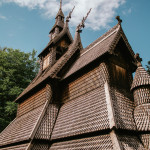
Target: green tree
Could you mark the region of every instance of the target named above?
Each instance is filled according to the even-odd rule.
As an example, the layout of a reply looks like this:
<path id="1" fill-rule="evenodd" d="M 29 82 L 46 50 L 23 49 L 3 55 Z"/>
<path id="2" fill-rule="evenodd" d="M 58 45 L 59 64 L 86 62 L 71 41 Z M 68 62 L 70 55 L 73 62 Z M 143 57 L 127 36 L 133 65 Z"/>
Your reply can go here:
<path id="1" fill-rule="evenodd" d="M 147 69 L 147 71 L 150 75 L 150 61 L 148 61 L 148 65 L 146 65 Z"/>
<path id="2" fill-rule="evenodd" d="M 16 115 L 17 105 L 17 104 L 13 102 L 16 98 L 27 86 L 35 76 L 37 74 L 39 67 L 36 57 L 36 51 L 34 50 L 30 53 L 21 52 L 21 51 L 17 49 L 7 48 L 0 48 L 0 131 L 2 131 L 9 123 L 9 122 L 13 120 Z"/>

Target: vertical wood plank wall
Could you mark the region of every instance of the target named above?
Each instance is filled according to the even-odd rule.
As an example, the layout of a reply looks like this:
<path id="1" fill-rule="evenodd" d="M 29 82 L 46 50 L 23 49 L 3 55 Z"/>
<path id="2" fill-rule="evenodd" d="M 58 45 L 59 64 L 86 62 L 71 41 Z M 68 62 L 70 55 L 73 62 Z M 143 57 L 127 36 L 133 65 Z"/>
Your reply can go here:
<path id="1" fill-rule="evenodd" d="M 121 67 L 126 65 L 125 64 L 121 65 L 116 63 L 117 64 L 110 63 L 109 65 L 110 81 L 110 85 L 111 93 L 113 104 L 114 109 L 115 117 L 117 128 L 133 130 L 136 130 L 136 128 L 133 116 L 134 108 L 135 108 L 132 93 L 131 95 L 130 88 L 131 72 L 129 72 L 127 68 L 125 68 Z"/>

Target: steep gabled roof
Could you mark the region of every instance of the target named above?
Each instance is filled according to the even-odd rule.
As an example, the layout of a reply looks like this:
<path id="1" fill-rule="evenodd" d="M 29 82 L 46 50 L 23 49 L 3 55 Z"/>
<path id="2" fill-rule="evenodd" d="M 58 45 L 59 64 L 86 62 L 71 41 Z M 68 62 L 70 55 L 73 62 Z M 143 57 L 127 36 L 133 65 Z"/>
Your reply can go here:
<path id="1" fill-rule="evenodd" d="M 56 19 L 59 15 L 60 16 L 64 18 L 64 15 L 61 8 L 60 8 L 56 16 Z"/>
<path id="2" fill-rule="evenodd" d="M 105 130 L 110 128 L 106 101 L 105 100 L 105 93 L 104 89 L 98 88 L 97 88 L 84 95 L 84 94 L 62 105 L 59 112 L 55 125 L 52 135 L 52 140 L 56 139 L 69 137 L 72 136 L 77 136 L 82 134 L 89 133 L 97 131 Z"/>
<path id="3" fill-rule="evenodd" d="M 70 32 L 68 27 L 67 22 L 66 22 L 62 31 L 53 39 L 51 39 L 51 40 L 47 45 L 38 56 L 39 56 L 47 49 L 52 45 L 57 43 L 64 35 L 67 35 L 71 43 L 72 41 L 73 43 L 73 39 Z"/>
<path id="4" fill-rule="evenodd" d="M 114 52 L 115 47 L 120 39 L 121 38 L 123 39 L 127 47 L 132 58 L 134 59 L 134 53 L 124 33 L 120 24 L 118 24 L 115 26 L 103 35 L 100 37 L 95 41 L 89 45 L 89 46 L 82 50 L 82 52 L 79 57 L 71 68 L 66 74 L 64 77 L 64 79 L 76 72 L 93 61 L 100 57 L 106 53 L 110 53 L 110 54 Z"/>
<path id="5" fill-rule="evenodd" d="M 134 79 L 132 84 L 131 89 L 132 90 L 137 87 L 145 85 L 150 85 L 150 76 L 146 70 L 141 66 L 139 66 L 136 71 Z"/>
<path id="6" fill-rule="evenodd" d="M 39 107 L 21 116 L 14 119 L 0 134 L 0 147 L 6 145 L 23 141 L 26 141 L 30 139 L 33 131 L 34 131 L 36 125 L 44 109 L 44 107 L 43 105 Z"/>
<path id="7" fill-rule="evenodd" d="M 29 143 L 24 143 L 26 144 L 21 144 L 13 146 L 5 147 L 6 148 L 1 148 L 1 150 L 27 150 L 28 148 L 31 144 Z"/>
<path id="8" fill-rule="evenodd" d="M 62 7 L 61 9 L 62 5 L 62 3 L 60 0 L 60 7 L 58 12 L 55 18 L 56 20 L 55 24 L 54 25 L 50 31 L 49 33 L 51 33 L 54 29 L 56 26 L 63 28 L 64 26 L 64 15 L 62 11 Z M 58 18 L 60 15 L 61 18 L 60 19 Z"/>
<path id="9" fill-rule="evenodd" d="M 25 149 L 27 150 L 27 147 L 31 145 L 33 138 L 34 140 L 36 133 L 40 130 L 38 130 L 42 120 L 43 120 L 44 116 L 48 114 L 47 111 L 47 109 L 51 109 L 49 107 L 53 108 L 53 107 L 50 102 L 51 100 L 51 88 L 47 83 L 46 88 L 46 94 L 43 98 L 43 94 L 40 98 L 39 96 L 41 93 L 38 96 L 36 92 L 34 99 L 37 97 L 38 97 L 37 101 L 38 100 L 42 98 L 46 99 L 44 103 L 38 103 L 41 105 L 34 107 L 36 108 L 32 107 L 32 110 L 31 110 L 26 107 L 24 108 L 20 107 L 21 109 L 25 109 L 29 112 L 23 113 L 25 114 L 18 113 L 16 118 L 0 133 L 0 149 L 3 147 L 13 146 L 9 148 L 11 149 L 11 150 L 16 148 L 17 150 L 17 145 L 22 144 L 28 142 L 26 145 Z M 36 101 L 33 101 L 33 103 L 26 103 L 27 105 L 31 105 Z M 19 145 L 18 148 L 19 149 L 22 145 Z"/>
<path id="10" fill-rule="evenodd" d="M 56 77 L 57 79 L 57 74 L 61 69 L 68 61 L 76 51 L 76 50 L 80 49 L 81 44 L 79 43 L 81 42 L 80 38 L 80 34 L 77 32 L 76 32 L 74 41 L 73 42 L 69 47 L 66 53 L 55 63 L 52 67 L 45 70 L 45 72 L 38 77 L 36 81 L 30 83 L 30 85 L 20 94 L 16 100 L 17 101 L 23 96 L 26 94 L 31 90 L 44 81 L 48 78 L 51 77 L 49 78 L 54 78 Z"/>
<path id="11" fill-rule="evenodd" d="M 66 74 L 63 78 L 64 79 L 76 72 L 93 61 L 100 57 L 106 53 L 112 53 L 120 38 L 124 38 L 123 39 L 127 46 L 132 58 L 134 59 L 134 53 L 124 33 L 120 24 L 117 24 L 111 29 L 83 50 L 82 51 L 79 58 L 77 59 L 71 68 Z M 81 48 L 81 44 L 80 35 L 77 31 L 75 37 L 74 41 L 69 47 L 67 51 L 52 67 L 45 70 L 45 71 L 36 81 L 31 83 L 19 96 L 16 100 L 18 100 L 39 84 L 43 82 L 44 80 L 48 78 L 48 77 L 53 78 L 57 77 L 57 74 L 62 68 L 69 60 L 76 50 Z M 53 43 L 57 43 L 62 36 L 68 32 L 68 30 L 67 25 L 60 34 L 55 38 L 51 41 L 47 47 L 51 45 Z"/>

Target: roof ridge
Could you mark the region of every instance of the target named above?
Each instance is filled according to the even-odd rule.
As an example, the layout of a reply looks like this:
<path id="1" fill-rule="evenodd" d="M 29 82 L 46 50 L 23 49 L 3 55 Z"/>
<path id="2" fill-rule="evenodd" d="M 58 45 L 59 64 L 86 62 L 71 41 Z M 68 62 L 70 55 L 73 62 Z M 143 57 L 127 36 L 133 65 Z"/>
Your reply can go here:
<path id="1" fill-rule="evenodd" d="M 65 79 L 69 76 L 82 68 L 86 65 L 88 64 L 86 62 L 90 63 L 94 60 L 101 56 L 110 51 L 110 48 L 114 41 L 113 39 L 116 39 L 117 35 L 121 32 L 118 31 L 120 31 L 120 27 L 122 27 L 118 24 L 116 25 L 107 32 L 100 37 L 91 44 L 88 46 L 83 50 L 82 49 L 82 53 L 80 53 L 80 55 L 77 60 L 74 64 L 72 69 L 67 72 L 69 73 L 65 73 L 67 74 L 62 78 Z M 109 38 L 109 43 L 105 43 L 107 44 L 105 45 L 99 49 L 98 47 L 107 41 Z M 90 55 L 89 59 L 87 61 L 86 59 L 86 55 L 90 54 L 88 55 Z M 84 61 L 80 60 L 83 59 Z M 95 52 L 96 54 L 96 55 L 94 54 Z"/>
<path id="2" fill-rule="evenodd" d="M 119 29 L 120 25 L 118 24 L 115 25 L 115 26 L 111 28 L 105 33 L 101 36 L 99 37 L 95 40 L 89 45 L 82 50 L 82 53 L 85 53 L 83 51 L 87 49 L 92 45 L 93 45 L 99 41 L 101 39 L 108 34 L 113 30 L 117 29 L 117 26 Z"/>
<path id="3" fill-rule="evenodd" d="M 113 32 L 110 32 L 113 28 L 112 28 L 107 32 L 97 39 L 97 42 L 95 42 L 95 44 L 92 47 L 89 47 L 90 45 L 84 49 L 87 49 L 85 52 L 82 52 L 82 54 L 80 56 L 84 55 L 86 53 L 90 50 L 108 38 L 106 39 L 119 30 L 119 27 L 114 30 Z M 98 39 L 100 39 L 101 37 L 102 39 L 99 42 Z M 105 35 L 107 35 L 106 38 Z M 88 48 L 89 47 L 89 49 Z M 118 24 L 117 24 L 118 25 Z M 109 32 L 110 32 L 110 33 Z M 109 33 L 109 34 L 108 34 Z M 108 35 L 107 34 L 108 34 Z M 103 37 L 103 38 L 102 38 Z M 94 42 L 93 42 L 94 43 Z M 92 44 L 92 43 L 91 44 Z"/>
<path id="4" fill-rule="evenodd" d="M 45 115 L 46 111 L 47 108 L 50 102 L 51 98 L 48 98 L 44 105 L 43 109 L 37 120 L 37 121 L 30 135 L 31 141 L 33 139 L 37 131 L 39 126 L 40 126 L 41 120 L 42 120 L 44 115 Z"/>
<path id="5" fill-rule="evenodd" d="M 43 76 L 41 74 L 41 78 L 40 78 L 35 81 L 37 82 L 32 84 L 30 83 L 29 85 L 16 99 L 15 101 L 19 101 L 17 100 L 19 99 L 26 94 L 32 89 L 38 85 L 38 84 L 42 82 L 49 77 L 53 78 L 57 77 L 56 75 L 60 70 L 66 63 L 68 59 L 70 59 L 75 52 L 78 48 L 79 46 L 80 48 L 79 43 L 80 33 L 78 33 L 76 32 L 77 35 L 75 35 L 75 39 L 74 39 L 73 43 L 70 44 L 68 49 L 64 55 L 48 70 L 47 71 Z M 40 79 L 42 80 L 39 80 Z"/>

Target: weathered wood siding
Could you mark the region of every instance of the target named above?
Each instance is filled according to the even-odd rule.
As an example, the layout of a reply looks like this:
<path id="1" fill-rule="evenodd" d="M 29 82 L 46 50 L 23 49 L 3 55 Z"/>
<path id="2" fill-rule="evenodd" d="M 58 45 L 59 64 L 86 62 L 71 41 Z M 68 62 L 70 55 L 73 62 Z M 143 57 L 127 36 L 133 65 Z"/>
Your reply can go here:
<path id="1" fill-rule="evenodd" d="M 62 138 L 81 134 L 88 133 L 96 131 L 105 129 L 109 129 L 109 123 L 107 107 L 105 94 L 104 85 L 106 79 L 107 73 L 107 68 L 106 66 L 103 62 L 102 64 L 91 71 L 85 74 L 79 78 L 66 85 L 63 95 L 62 100 L 63 104 L 61 108 L 60 109 L 53 132 L 52 137 L 52 139 Z"/>
<path id="2" fill-rule="evenodd" d="M 41 89 L 39 92 L 36 93 L 32 96 L 27 99 L 23 102 L 18 105 L 17 117 L 19 117 L 23 115 L 24 114 L 25 114 L 30 111 L 40 106 L 45 103 L 46 99 L 46 88 Z"/>
<path id="3" fill-rule="evenodd" d="M 109 66 L 110 82 L 111 95 L 113 104 L 115 120 L 116 120 L 116 127 L 119 128 L 123 129 L 136 130 L 136 128 L 133 116 L 133 112 L 135 107 L 134 104 L 133 97 L 130 91 L 131 73 L 129 71 L 126 65 L 116 61 L 115 63 L 109 63 L 108 66 Z M 126 67 L 124 67 L 125 65 Z"/>
<path id="4" fill-rule="evenodd" d="M 80 77 L 74 81 L 70 83 L 66 86 L 65 86 L 62 97 L 62 102 L 64 103 L 68 101 L 70 101 L 95 89 L 99 87 L 102 87 L 103 86 L 105 81 L 107 77 L 106 70 L 107 70 L 105 65 L 104 63 L 102 64 L 91 71 Z"/>
<path id="5" fill-rule="evenodd" d="M 56 119 L 58 114 L 59 106 L 55 104 L 51 104 L 51 102 L 48 106 L 42 119 L 38 129 L 35 135 L 35 139 L 41 139 L 39 140 L 43 139 L 50 140 L 51 135 Z"/>
<path id="6" fill-rule="evenodd" d="M 52 144 L 49 150 L 58 150 L 56 149 L 63 150 L 70 149 L 70 150 L 72 149 L 81 150 L 85 149 L 83 150 L 97 150 L 99 149 L 104 150 L 108 149 L 106 150 L 112 150 L 113 148 L 113 144 L 111 140 L 111 138 L 109 134 L 104 134 L 106 135 L 101 135 L 93 137 L 84 138 L 72 140 L 61 142 L 59 142 Z"/>
<path id="7" fill-rule="evenodd" d="M 146 104 L 150 103 L 150 87 L 146 86 L 148 87 L 142 87 L 135 89 L 133 93 L 134 97 L 134 102 L 136 106 L 143 105 L 141 104 Z"/>
<path id="8" fill-rule="evenodd" d="M 30 137 L 30 136 L 32 133 L 37 122 L 39 117 L 40 117 L 41 113 L 43 110 L 43 105 L 39 107 L 19 117 L 15 118 L 15 120 L 8 125 L 5 130 L 4 130 L 0 136 L 0 146 L 9 144 L 22 141 L 24 140 L 28 140 Z"/>
<path id="9" fill-rule="evenodd" d="M 28 147 L 30 143 L 25 143 L 27 144 L 21 144 L 14 146 L 7 147 L 5 148 L 1 148 L 1 150 L 26 150 Z"/>
<path id="10" fill-rule="evenodd" d="M 119 88 L 115 87 L 111 87 L 111 94 L 113 103 L 115 119 L 116 121 L 116 127 L 119 128 L 123 129 L 136 130 L 136 127 L 135 122 L 133 117 L 134 107 L 135 109 L 134 103 L 132 99 L 132 97 L 130 93 L 129 93 L 124 89 L 117 87 Z"/>

